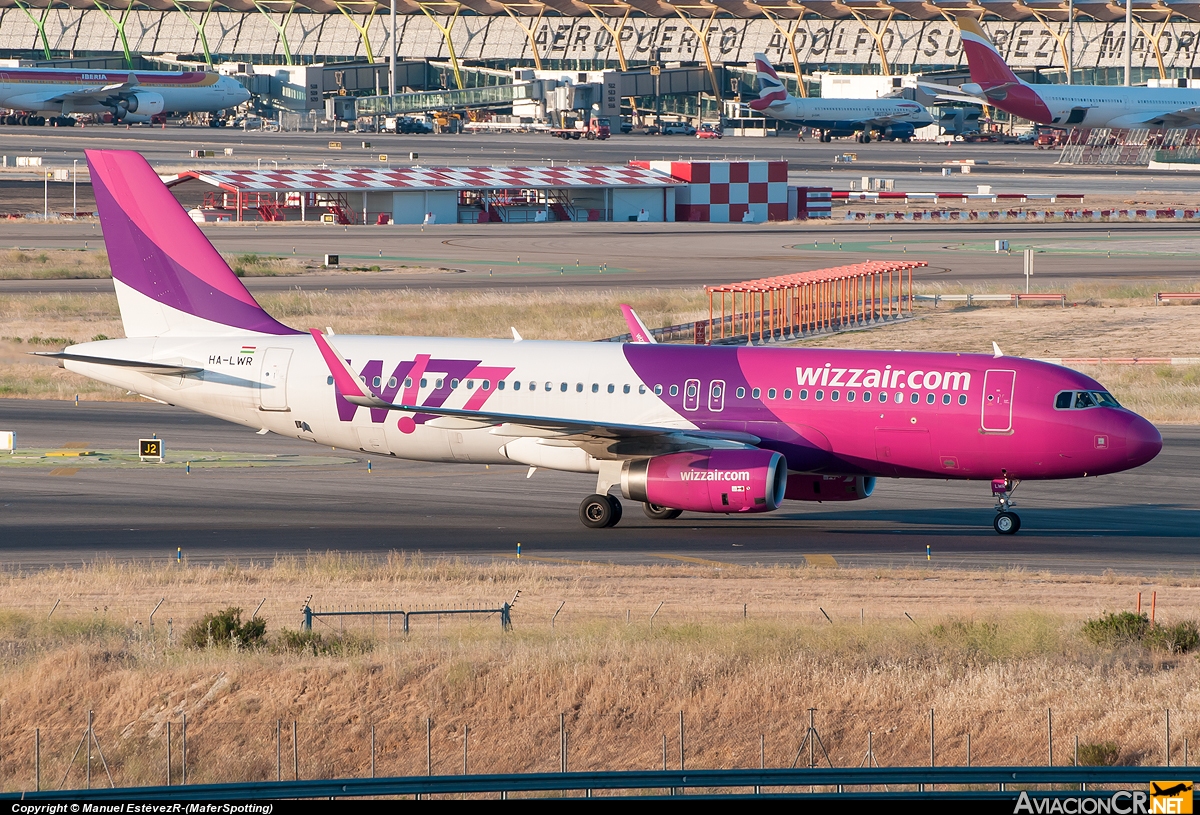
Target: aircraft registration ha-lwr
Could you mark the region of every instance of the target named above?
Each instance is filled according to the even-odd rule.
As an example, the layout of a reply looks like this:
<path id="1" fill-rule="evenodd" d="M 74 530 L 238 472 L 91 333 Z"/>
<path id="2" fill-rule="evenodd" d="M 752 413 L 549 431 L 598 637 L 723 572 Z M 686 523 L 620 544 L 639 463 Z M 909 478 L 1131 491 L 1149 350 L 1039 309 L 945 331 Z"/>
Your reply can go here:
<path id="1" fill-rule="evenodd" d="M 68 369 L 155 399 L 253 428 L 331 446 L 422 461 L 504 464 L 597 475 L 596 490 L 581 501 L 579 517 L 589 527 L 613 526 L 622 518 L 621 497 L 642 503 L 648 517 L 667 521 L 684 511 L 727 514 L 770 512 L 786 501 L 842 501 L 868 498 L 878 477 L 982 480 L 993 485 L 996 531 L 1013 534 L 1021 526 L 1010 497 L 1019 480 L 1080 478 L 1127 470 L 1151 460 L 1161 449 L 1161 436 L 1148 421 L 1119 405 L 1098 382 L 1080 373 L 1038 361 L 995 355 L 658 344 L 630 310 L 624 309 L 636 342 L 621 344 L 510 339 L 355 336 L 298 330 L 281 324 L 262 309 L 137 152 L 89 150 L 88 159 L 126 338 L 79 344 L 53 354 Z"/>

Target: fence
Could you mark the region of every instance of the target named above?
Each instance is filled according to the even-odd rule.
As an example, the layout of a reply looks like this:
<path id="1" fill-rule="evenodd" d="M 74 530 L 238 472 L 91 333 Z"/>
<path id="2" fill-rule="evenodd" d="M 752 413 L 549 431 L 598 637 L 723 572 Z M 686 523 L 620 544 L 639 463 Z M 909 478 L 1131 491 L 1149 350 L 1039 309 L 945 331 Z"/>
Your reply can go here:
<path id="1" fill-rule="evenodd" d="M 716 286 L 706 286 L 710 304 L 707 337 L 712 341 L 740 338 L 758 339 L 799 337 L 814 333 L 872 324 L 880 321 L 896 319 L 912 309 L 912 269 L 927 266 L 924 261 L 869 261 L 862 263 Z"/>
<path id="2" fill-rule="evenodd" d="M 395 616 L 402 616 L 402 632 L 408 635 L 410 616 L 436 616 L 439 620 L 443 616 L 452 617 L 456 615 L 499 615 L 502 629 L 508 631 L 511 627 L 511 610 L 520 595 L 519 589 L 511 601 L 496 607 L 474 606 L 463 608 L 421 608 L 405 610 L 401 609 L 365 609 L 330 611 L 314 611 L 307 600 L 302 610 L 304 616 L 303 629 L 312 632 L 314 619 L 329 618 L 336 618 L 340 619 L 358 617 L 385 618 L 390 633 L 391 618 Z"/>
<path id="3" fill-rule="evenodd" d="M 1062 768 L 1098 765 L 1191 767 L 1191 752 L 1200 729 L 1200 711 L 1109 707 L 1054 709 L 939 708 L 815 710 L 784 718 L 768 713 L 745 715 L 723 714 L 718 706 L 699 715 L 580 714 L 470 721 L 470 710 L 450 707 L 430 718 L 389 710 L 372 711 L 366 699 L 361 716 L 334 721 L 268 718 L 247 707 L 235 712 L 221 706 L 220 680 L 183 719 L 174 710 L 152 710 L 119 725 L 80 716 L 78 728 L 0 729 L 0 783 L 5 791 L 73 789 L 179 784 L 258 783 L 316 779 L 464 777 L 473 773 L 514 774 L 762 770 L 884 768 Z"/>
<path id="4" fill-rule="evenodd" d="M 506 799 L 510 793 L 571 792 L 592 797 L 594 791 L 631 791 L 643 797 L 656 791 L 672 795 L 691 789 L 758 795 L 791 795 L 811 800 L 886 799 L 1019 800 L 1020 792 L 1035 785 L 1077 785 L 1080 792 L 1063 790 L 1034 793 L 1039 797 L 1060 798 L 1080 796 L 1086 788 L 1093 790 L 1087 797 L 1099 797 L 1094 787 L 1139 786 L 1144 793 L 1146 785 L 1170 775 L 1171 770 L 1157 767 L 1028 768 L 1019 766 L 986 768 L 872 768 L 649 771 L 470 775 L 412 778 L 397 777 L 373 779 L 350 778 L 304 781 L 131 788 L 72 792 L 71 798 L 91 801 L 305 799 L 411 795 L 415 797 L 495 793 Z M 0 795 L 0 799 L 33 801 L 61 797 L 53 792 L 31 792 Z M 1086 809 L 1052 809 L 1047 804 L 1035 811 L 1090 811 Z M 1125 812 L 1138 811 L 1131 807 L 1089 810 Z M 1118 804 L 1130 805 L 1129 799 L 1117 799 Z"/>

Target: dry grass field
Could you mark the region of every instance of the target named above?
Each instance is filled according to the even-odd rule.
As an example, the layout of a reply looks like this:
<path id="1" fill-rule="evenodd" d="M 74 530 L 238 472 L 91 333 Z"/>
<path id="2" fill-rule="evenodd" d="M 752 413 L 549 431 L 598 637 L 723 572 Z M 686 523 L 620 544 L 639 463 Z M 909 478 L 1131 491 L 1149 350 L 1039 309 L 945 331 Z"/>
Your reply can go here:
<path id="1" fill-rule="evenodd" d="M 707 316 L 707 300 L 702 291 L 689 289 L 577 291 L 564 289 L 372 293 L 291 291 L 263 294 L 259 299 L 268 311 L 296 327 L 330 326 L 340 333 L 506 337 L 515 325 L 527 339 L 597 339 L 627 331 L 617 305 L 630 302 L 650 326 L 676 324 Z M 885 327 L 818 337 L 803 344 L 810 346 L 987 352 L 995 340 L 1007 354 L 1033 357 L 1145 357 L 1200 356 L 1200 305 L 1153 306 L 1153 293 L 1163 287 L 1152 281 L 1140 285 L 1079 288 L 1066 291 L 1072 305 L 1065 310 L 1052 305 L 1000 306 L 918 305 L 917 320 Z M 71 342 L 122 336 L 115 296 L 104 294 L 22 295 L 0 295 L 0 397 L 119 400 L 133 398 L 118 390 L 77 376 L 28 355 L 30 350 L 53 350 Z M 1200 367 L 1102 365 L 1083 368 L 1106 385 L 1125 404 L 1158 423 L 1200 423 Z M 966 291 L 960 287 L 927 285 L 926 293 Z M 1170 288 L 1189 290 L 1175 281 Z"/>
<path id="2" fill-rule="evenodd" d="M 559 767 L 559 715 L 565 716 L 571 769 L 661 767 L 665 735 L 668 766 L 678 766 L 678 714 L 684 712 L 687 767 L 757 767 L 762 744 L 767 766 L 791 766 L 807 725 L 807 708 L 817 708 L 817 728 L 835 766 L 859 765 L 871 730 L 881 765 L 920 764 L 929 761 L 929 709 L 934 709 L 936 762 L 963 765 L 970 733 L 973 763 L 1041 764 L 1047 760 L 1047 708 L 1053 711 L 1055 763 L 1073 761 L 1076 736 L 1086 756 L 1109 750 L 1109 760 L 1152 764 L 1163 760 L 1163 710 L 1171 708 L 1174 761 L 1200 737 L 1200 667 L 1195 656 L 1092 645 L 1079 634 L 1082 621 L 1106 611 L 1127 609 L 1156 590 L 1158 621 L 1173 622 L 1191 616 L 1200 598 L 1200 578 L 1137 578 L 911 569 L 869 571 L 676 563 L 648 567 L 503 561 L 481 564 L 394 554 L 381 562 L 330 554 L 257 566 L 120 563 L 4 575 L 0 630 L 0 786 L 27 789 L 33 784 L 33 731 L 40 727 L 43 786 L 60 783 L 92 709 L 98 738 L 117 784 L 161 782 L 165 774 L 165 723 L 187 720 L 190 781 L 275 778 L 277 722 L 282 722 L 283 774 L 292 775 L 291 722 L 296 721 L 300 777 L 366 775 L 374 725 L 378 774 L 424 774 L 427 725 L 431 720 L 430 759 L 434 773 L 462 772 L 464 727 L 471 771 L 549 771 Z M 519 591 L 510 632 L 503 632 L 496 616 L 459 620 L 414 617 L 408 637 L 380 619 L 348 625 L 317 619 L 318 646 L 288 649 L 282 629 L 298 629 L 305 596 L 317 610 L 498 605 Z M 181 646 L 184 629 L 205 613 L 236 605 L 248 616 L 262 600 L 268 645 L 258 650 Z M 66 785 L 82 782 L 83 759 L 78 759 Z M 147 615 L 165 597 L 151 633 Z"/>

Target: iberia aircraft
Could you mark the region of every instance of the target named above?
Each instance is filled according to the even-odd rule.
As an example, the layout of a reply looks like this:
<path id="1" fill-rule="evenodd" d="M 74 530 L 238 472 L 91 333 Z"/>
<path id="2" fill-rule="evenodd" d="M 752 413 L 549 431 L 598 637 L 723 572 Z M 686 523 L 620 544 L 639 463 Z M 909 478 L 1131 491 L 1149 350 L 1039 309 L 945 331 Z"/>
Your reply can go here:
<path id="1" fill-rule="evenodd" d="M 995 530 L 1011 535 L 1020 528 L 1010 497 L 1019 480 L 1077 478 L 1127 470 L 1155 458 L 1162 440 L 1154 425 L 1120 405 L 1097 381 L 1069 369 L 1025 359 L 987 355 L 753 347 L 672 346 L 644 341 L 625 344 L 525 341 L 514 331 L 512 340 L 330 335 L 286 327 L 263 310 L 139 154 L 126 151 L 86 152 L 126 338 L 78 344 L 53 354 L 69 370 L 166 402 L 243 425 L 325 445 L 422 461 L 503 464 L 597 474 L 597 489 L 580 503 L 580 520 L 589 527 L 613 526 L 622 517 L 619 496 L 642 503 L 650 519 L 672 519 L 684 511 L 728 514 L 770 512 L 785 500 L 844 501 L 868 498 L 878 477 L 990 480 L 996 501 Z M 649 333 L 634 316 L 630 329 L 648 341 Z"/>

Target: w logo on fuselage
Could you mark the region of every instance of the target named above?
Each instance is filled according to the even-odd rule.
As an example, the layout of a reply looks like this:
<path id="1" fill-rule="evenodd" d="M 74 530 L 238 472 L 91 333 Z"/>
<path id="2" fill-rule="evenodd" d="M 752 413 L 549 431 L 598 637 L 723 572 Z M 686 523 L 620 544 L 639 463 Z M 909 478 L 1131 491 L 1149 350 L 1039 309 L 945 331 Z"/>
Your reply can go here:
<path id="1" fill-rule="evenodd" d="M 484 367 L 479 360 L 449 359 L 435 359 L 428 355 L 418 354 L 413 360 L 399 362 L 385 378 L 383 360 L 369 360 L 359 372 L 359 379 L 372 394 L 390 403 L 438 408 L 442 407 L 461 391 L 467 394 L 461 409 L 479 411 L 504 378 L 513 371 L 512 367 Z M 347 402 L 335 388 L 339 421 L 352 422 L 360 407 Z M 372 423 L 383 423 L 387 418 L 389 410 L 370 408 Z M 418 425 L 434 417 L 428 414 L 414 413 L 413 418 Z"/>

